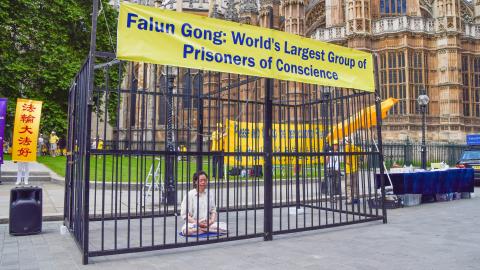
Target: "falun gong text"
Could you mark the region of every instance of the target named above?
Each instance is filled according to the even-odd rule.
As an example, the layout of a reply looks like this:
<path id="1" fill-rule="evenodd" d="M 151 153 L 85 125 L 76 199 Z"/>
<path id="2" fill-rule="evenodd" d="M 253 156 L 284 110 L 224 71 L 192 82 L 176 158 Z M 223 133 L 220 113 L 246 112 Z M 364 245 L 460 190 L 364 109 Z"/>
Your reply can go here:
<path id="1" fill-rule="evenodd" d="M 353 88 L 373 92 L 374 88 L 373 65 L 372 54 L 270 29 L 188 14 L 128 3 L 122 3 L 120 7 L 117 39 L 117 59 L 144 62 L 248 75 L 340 87 Z"/>

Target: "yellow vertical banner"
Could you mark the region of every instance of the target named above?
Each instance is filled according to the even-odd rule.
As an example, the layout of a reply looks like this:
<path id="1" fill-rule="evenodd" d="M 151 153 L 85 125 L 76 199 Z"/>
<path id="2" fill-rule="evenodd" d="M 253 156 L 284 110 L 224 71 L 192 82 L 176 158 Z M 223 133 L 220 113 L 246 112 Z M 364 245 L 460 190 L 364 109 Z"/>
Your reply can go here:
<path id="1" fill-rule="evenodd" d="M 17 103 L 15 116 L 13 136 L 12 159 L 14 161 L 31 162 L 36 161 L 37 151 L 37 145 L 41 115 L 42 102 L 33 100 L 23 99 L 17 99 Z"/>

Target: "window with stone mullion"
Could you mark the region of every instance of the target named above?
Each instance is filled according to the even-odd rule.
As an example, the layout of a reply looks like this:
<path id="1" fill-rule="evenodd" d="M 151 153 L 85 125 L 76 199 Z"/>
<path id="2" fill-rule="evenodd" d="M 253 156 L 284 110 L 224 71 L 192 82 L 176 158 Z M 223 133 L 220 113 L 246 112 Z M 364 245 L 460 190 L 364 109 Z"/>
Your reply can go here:
<path id="1" fill-rule="evenodd" d="M 379 54 L 379 59 L 380 64 L 379 67 L 379 75 L 380 75 L 379 79 L 380 83 L 381 93 L 383 99 L 387 98 L 387 78 L 386 59 L 386 53 L 383 52 Z"/>
<path id="2" fill-rule="evenodd" d="M 470 60 L 468 55 L 463 55 L 462 58 L 462 71 L 461 69 L 462 77 L 462 81 L 463 103 L 463 112 L 464 116 L 471 116 L 470 109 L 471 104 L 470 99 L 470 93 L 471 89 L 470 88 L 471 86 L 469 72 Z"/>
<path id="3" fill-rule="evenodd" d="M 402 15 L 406 14 L 406 0 L 380 0 L 380 6 L 379 4 L 380 10 L 380 14 L 383 16 L 391 16 Z"/>
<path id="4" fill-rule="evenodd" d="M 473 85 L 472 91 L 473 89 L 472 94 L 473 94 L 471 99 L 473 106 L 474 110 L 474 114 L 476 117 L 480 117 L 480 56 L 475 56 L 473 59 L 473 82 L 472 87 Z"/>
<path id="5" fill-rule="evenodd" d="M 425 94 L 431 98 L 432 97 L 429 90 L 429 83 L 430 85 L 429 78 L 429 71 L 428 58 L 429 54 L 428 51 L 423 51 L 423 72 L 424 76 L 423 78 Z M 430 106 L 429 104 L 426 108 L 426 113 L 429 114 L 430 114 Z"/>
<path id="6" fill-rule="evenodd" d="M 398 94 L 397 98 L 400 100 L 397 106 L 398 106 L 399 110 L 399 113 L 403 115 L 406 114 L 406 75 L 405 56 L 405 52 L 402 51 L 397 53 L 398 63 L 398 85 L 399 89 L 398 90 Z"/>
<path id="7" fill-rule="evenodd" d="M 390 97 L 400 99 L 399 103 L 389 110 L 388 114 L 393 115 L 402 115 L 406 113 L 406 104 L 405 100 L 406 96 L 406 86 L 405 63 L 405 52 L 395 52 L 391 51 L 389 52 L 385 52 L 380 54 L 380 84 L 382 96 L 383 100 Z"/>
<path id="8" fill-rule="evenodd" d="M 409 50 L 409 79 L 410 87 L 409 92 L 410 114 L 421 114 L 420 107 L 417 102 L 417 99 L 420 94 L 421 90 L 425 88 L 424 77 L 424 61 L 423 52 L 421 51 Z M 428 107 L 427 112 L 428 114 Z"/>
<path id="9" fill-rule="evenodd" d="M 405 54 L 402 52 L 387 52 L 386 55 L 386 64 L 387 62 L 385 73 L 380 75 L 383 76 L 383 86 L 385 94 L 383 98 L 387 98 L 392 97 L 397 98 L 400 100 L 398 104 L 393 107 L 389 112 L 389 114 L 401 115 L 405 113 L 405 91 L 406 87 L 405 82 Z"/>

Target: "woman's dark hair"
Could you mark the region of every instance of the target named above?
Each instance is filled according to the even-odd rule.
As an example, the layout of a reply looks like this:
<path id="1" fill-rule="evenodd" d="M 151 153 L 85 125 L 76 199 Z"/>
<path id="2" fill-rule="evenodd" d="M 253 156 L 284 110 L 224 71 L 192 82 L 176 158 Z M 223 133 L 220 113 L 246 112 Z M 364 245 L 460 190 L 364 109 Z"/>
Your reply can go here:
<path id="1" fill-rule="evenodd" d="M 197 171 L 193 176 L 193 184 L 194 188 L 197 188 L 198 181 L 200 176 L 203 175 L 205 175 L 208 181 L 208 176 L 205 171 L 201 170 L 199 171 Z"/>

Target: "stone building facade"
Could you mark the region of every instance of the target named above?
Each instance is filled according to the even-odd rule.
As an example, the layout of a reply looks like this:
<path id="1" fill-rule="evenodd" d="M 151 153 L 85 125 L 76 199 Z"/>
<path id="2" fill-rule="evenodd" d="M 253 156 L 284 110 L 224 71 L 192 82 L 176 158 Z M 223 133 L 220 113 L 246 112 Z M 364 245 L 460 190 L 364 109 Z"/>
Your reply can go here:
<path id="1" fill-rule="evenodd" d="M 396 141 L 408 138 L 419 141 L 421 134 L 421 115 L 416 100 L 421 91 L 425 90 L 430 98 L 427 115 L 427 138 L 431 141 L 444 141 L 465 142 L 465 134 L 480 133 L 480 1 L 447 0 L 326 0 L 309 2 L 305 7 L 306 21 L 305 35 L 322 41 L 333 42 L 350 47 L 369 51 L 377 55 L 379 71 L 379 80 L 382 98 L 391 97 L 399 98 L 400 102 L 395 106 L 386 120 L 383 134 L 385 140 Z"/>
<path id="2" fill-rule="evenodd" d="M 377 56 L 379 84 L 382 98 L 394 97 L 400 99 L 384 121 L 383 133 L 384 141 L 421 140 L 421 113 L 416 100 L 420 93 L 425 92 L 431 98 L 427 110 L 427 139 L 431 141 L 452 142 L 465 142 L 465 134 L 480 133 L 480 1 L 452 0 L 262 0 L 228 0 L 218 1 L 199 0 L 183 1 L 180 6 L 174 1 L 142 1 L 146 4 L 256 25 L 264 27 L 270 26 L 270 12 L 274 12 L 272 25 L 276 29 L 371 52 Z M 161 71 L 151 65 L 136 63 L 134 68 L 138 73 L 139 85 L 145 84 L 146 88 L 151 88 L 153 77 L 161 78 Z M 237 89 L 244 98 L 248 96 L 247 90 L 255 83 L 247 83 Z M 132 121 L 123 117 L 123 123 L 140 124 L 141 120 Z M 225 78 L 219 77 L 216 84 L 224 88 Z M 289 96 L 305 94 L 294 91 L 283 93 Z M 177 75 L 180 83 L 185 77 L 181 70 Z M 187 75 L 193 80 L 196 70 Z M 218 104 L 211 104 L 215 109 L 222 110 Z M 130 101 L 126 98 L 122 102 L 126 107 Z M 234 110 L 229 110 L 233 116 L 238 112 Z M 213 88 L 204 85 L 203 89 Z M 185 137 L 177 140 L 190 140 Z M 242 82 L 242 76 L 237 79 Z M 209 126 L 215 125 L 213 121 Z"/>

